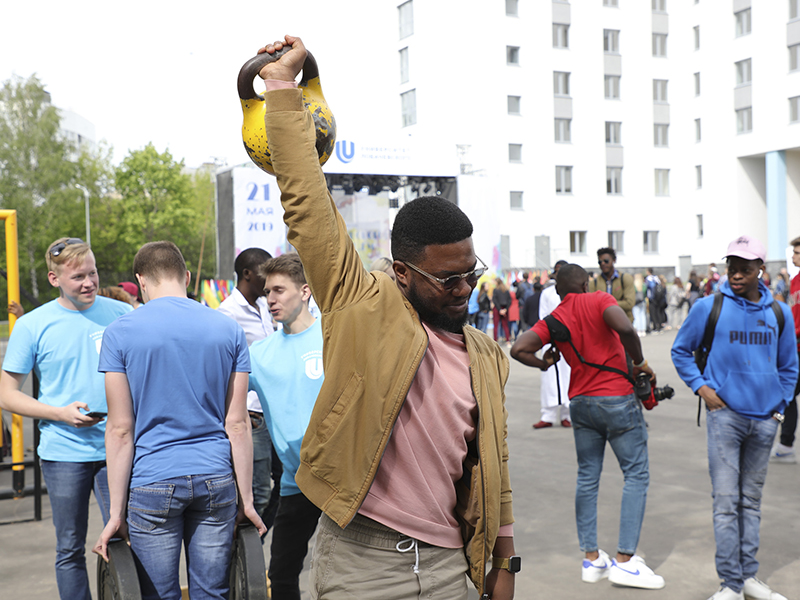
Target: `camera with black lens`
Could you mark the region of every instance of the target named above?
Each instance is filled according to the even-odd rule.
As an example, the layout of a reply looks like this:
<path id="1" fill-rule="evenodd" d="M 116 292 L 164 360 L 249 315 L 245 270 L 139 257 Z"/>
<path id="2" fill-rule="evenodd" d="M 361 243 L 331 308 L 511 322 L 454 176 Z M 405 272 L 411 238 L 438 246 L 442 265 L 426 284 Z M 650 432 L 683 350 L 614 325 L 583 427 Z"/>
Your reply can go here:
<path id="1" fill-rule="evenodd" d="M 650 376 L 646 373 L 642 372 L 637 375 L 635 379 L 634 386 L 636 396 L 647 410 L 652 410 L 660 401 L 672 398 L 674 395 L 674 389 L 667 385 L 660 387 L 652 388 L 650 381 Z"/>

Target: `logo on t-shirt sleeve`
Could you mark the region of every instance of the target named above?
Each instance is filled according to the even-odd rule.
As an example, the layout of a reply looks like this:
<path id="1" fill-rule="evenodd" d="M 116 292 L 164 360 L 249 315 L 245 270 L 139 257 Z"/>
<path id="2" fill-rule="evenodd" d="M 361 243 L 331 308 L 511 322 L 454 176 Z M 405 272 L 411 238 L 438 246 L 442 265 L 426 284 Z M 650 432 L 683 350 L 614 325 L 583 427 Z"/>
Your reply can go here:
<path id="1" fill-rule="evenodd" d="M 303 354 L 301 358 L 304 360 L 305 366 L 305 373 L 308 378 L 315 380 L 323 376 L 323 370 L 322 351 L 316 350 Z"/>

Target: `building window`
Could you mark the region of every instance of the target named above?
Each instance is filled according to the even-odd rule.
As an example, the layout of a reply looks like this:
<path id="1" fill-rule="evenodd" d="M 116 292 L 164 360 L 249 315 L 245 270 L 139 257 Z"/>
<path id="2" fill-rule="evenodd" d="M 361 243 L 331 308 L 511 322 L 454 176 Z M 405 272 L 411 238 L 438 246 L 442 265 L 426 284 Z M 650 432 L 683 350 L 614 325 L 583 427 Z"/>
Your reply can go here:
<path id="1" fill-rule="evenodd" d="M 565 119 L 557 118 L 554 120 L 555 126 L 555 142 L 571 142 L 571 119 Z"/>
<path id="2" fill-rule="evenodd" d="M 523 210 L 523 191 L 510 191 L 510 208 L 513 210 Z"/>
<path id="3" fill-rule="evenodd" d="M 605 99 L 620 99 L 620 76 L 610 75 L 605 75 L 604 79 L 605 83 Z"/>
<path id="4" fill-rule="evenodd" d="M 570 231 L 570 254 L 586 254 L 586 231 Z"/>
<path id="5" fill-rule="evenodd" d="M 789 46 L 790 71 L 794 71 L 800 69 L 800 43 L 795 45 Z"/>
<path id="6" fill-rule="evenodd" d="M 568 40 L 569 24 L 563 24 L 553 23 L 553 47 L 558 48 L 567 49 L 569 46 Z"/>
<path id="7" fill-rule="evenodd" d="M 618 0 L 603 0 L 603 6 L 612 7 L 618 7 Z"/>
<path id="8" fill-rule="evenodd" d="M 411 90 L 402 94 L 401 95 L 402 125 L 404 127 L 416 124 L 416 99 L 415 90 Z"/>
<path id="9" fill-rule="evenodd" d="M 789 0 L 789 19 L 796 19 L 800 14 L 800 1 L 796 0 Z"/>
<path id="10" fill-rule="evenodd" d="M 654 124 L 654 147 L 668 147 L 668 132 L 669 124 Z"/>
<path id="11" fill-rule="evenodd" d="M 696 216 L 697 218 L 697 234 L 698 238 L 703 238 L 704 236 L 703 214 L 700 214 Z"/>
<path id="12" fill-rule="evenodd" d="M 622 194 L 621 184 L 622 172 L 622 167 L 607 167 L 606 183 L 607 183 L 607 195 Z"/>
<path id="13" fill-rule="evenodd" d="M 695 119 L 695 141 L 700 143 L 701 139 L 701 119 Z"/>
<path id="14" fill-rule="evenodd" d="M 557 71 L 553 73 L 554 83 L 554 94 L 557 96 L 569 96 L 569 81 L 570 73 L 566 72 L 559 72 Z"/>
<path id="15" fill-rule="evenodd" d="M 643 252 L 646 254 L 657 254 L 659 250 L 658 249 L 658 231 L 643 231 Z"/>
<path id="16" fill-rule="evenodd" d="M 608 247 L 613 248 L 618 255 L 624 254 L 624 231 L 608 231 Z"/>
<path id="17" fill-rule="evenodd" d="M 652 55 L 655 57 L 667 57 L 667 34 L 656 34 L 655 32 L 652 36 Z"/>
<path id="18" fill-rule="evenodd" d="M 515 46 L 507 46 L 507 65 L 520 65 L 520 48 Z"/>
<path id="19" fill-rule="evenodd" d="M 604 29 L 604 52 L 610 54 L 619 54 L 619 30 L 614 30 Z"/>
<path id="20" fill-rule="evenodd" d="M 606 142 L 607 145 L 621 145 L 621 122 L 605 122 Z"/>
<path id="21" fill-rule="evenodd" d="M 655 169 L 655 196 L 669 196 L 669 169 Z"/>
<path id="22" fill-rule="evenodd" d="M 521 97 L 509 95 L 507 98 L 508 114 L 511 115 L 521 115 Z"/>
<path id="23" fill-rule="evenodd" d="M 695 168 L 696 172 L 696 185 L 697 189 L 702 189 L 702 166 L 697 164 Z"/>
<path id="24" fill-rule="evenodd" d="M 652 0 L 652 12 L 666 12 L 666 0 Z"/>
<path id="25" fill-rule="evenodd" d="M 696 72 L 695 74 L 694 72 L 694 88 L 695 96 L 699 96 L 700 94 L 700 72 Z"/>
<path id="26" fill-rule="evenodd" d="M 736 84 L 741 85 L 750 84 L 752 78 L 751 63 L 751 59 L 747 59 L 735 63 L 736 71 Z"/>
<path id="27" fill-rule="evenodd" d="M 506 3 L 506 16 L 518 16 L 518 0 L 506 0 L 505 5 Z"/>
<path id="28" fill-rule="evenodd" d="M 400 83 L 403 84 L 407 83 L 409 80 L 409 52 L 408 47 L 399 50 L 400 64 Z"/>
<path id="29" fill-rule="evenodd" d="M 800 121 L 800 95 L 795 97 L 789 98 L 790 110 L 790 122 L 796 122 Z"/>
<path id="30" fill-rule="evenodd" d="M 746 9 L 735 13 L 735 34 L 737 38 L 751 33 L 751 8 Z"/>
<path id="31" fill-rule="evenodd" d="M 400 40 L 403 39 L 413 34 L 413 2 L 410 0 L 398 6 Z"/>
<path id="32" fill-rule="evenodd" d="M 752 107 L 748 107 L 736 111 L 737 123 L 737 133 L 746 133 L 752 131 Z"/>
<path id="33" fill-rule="evenodd" d="M 693 29 L 694 35 L 694 49 L 699 51 L 700 47 L 700 27 L 696 25 Z"/>
<path id="34" fill-rule="evenodd" d="M 508 146 L 508 150 L 509 162 L 518 163 L 522 161 L 522 144 L 514 144 L 510 143 Z"/>
<path id="35" fill-rule="evenodd" d="M 568 194 L 572 193 L 572 166 L 556 166 L 556 194 Z"/>
<path id="36" fill-rule="evenodd" d="M 668 80 L 663 80 L 653 79 L 653 98 L 654 102 L 659 103 L 668 103 Z"/>

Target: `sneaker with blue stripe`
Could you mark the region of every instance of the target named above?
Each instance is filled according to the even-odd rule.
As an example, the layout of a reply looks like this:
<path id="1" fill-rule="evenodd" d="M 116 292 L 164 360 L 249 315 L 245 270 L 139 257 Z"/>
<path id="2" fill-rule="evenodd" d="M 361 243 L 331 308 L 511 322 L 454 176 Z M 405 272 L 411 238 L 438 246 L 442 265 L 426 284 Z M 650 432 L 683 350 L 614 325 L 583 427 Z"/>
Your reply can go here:
<path id="1" fill-rule="evenodd" d="M 639 588 L 642 589 L 661 589 L 666 585 L 663 577 L 655 574 L 645 563 L 644 559 L 637 555 L 633 555 L 629 561 L 625 562 L 618 562 L 614 559 L 610 568 L 608 577 L 610 582 L 615 586 Z"/>
<path id="2" fill-rule="evenodd" d="M 607 577 L 608 577 L 611 560 L 606 552 L 601 549 L 598 549 L 599 557 L 593 561 L 584 558 L 582 565 L 582 581 L 590 583 L 595 583 Z"/>

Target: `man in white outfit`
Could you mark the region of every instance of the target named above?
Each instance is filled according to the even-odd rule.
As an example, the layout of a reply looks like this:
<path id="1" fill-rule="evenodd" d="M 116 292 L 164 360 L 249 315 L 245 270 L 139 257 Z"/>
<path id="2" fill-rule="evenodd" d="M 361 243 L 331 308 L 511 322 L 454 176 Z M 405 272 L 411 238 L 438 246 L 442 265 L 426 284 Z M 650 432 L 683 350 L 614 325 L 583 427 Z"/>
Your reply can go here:
<path id="1" fill-rule="evenodd" d="M 541 389 L 540 393 L 541 405 L 541 420 L 533 425 L 534 430 L 551 427 L 556 423 L 560 422 L 563 427 L 571 427 L 568 392 L 570 379 L 570 367 L 562 356 L 556 364 L 554 369 L 549 369 L 541 373 Z M 555 284 L 557 272 L 561 266 L 568 262 L 560 259 L 555 265 L 548 285 L 541 292 L 539 307 L 539 318 L 543 319 L 553 311 L 560 303 L 561 299 L 557 293 Z M 547 352 L 551 344 L 546 344 L 541 351 Z"/>

